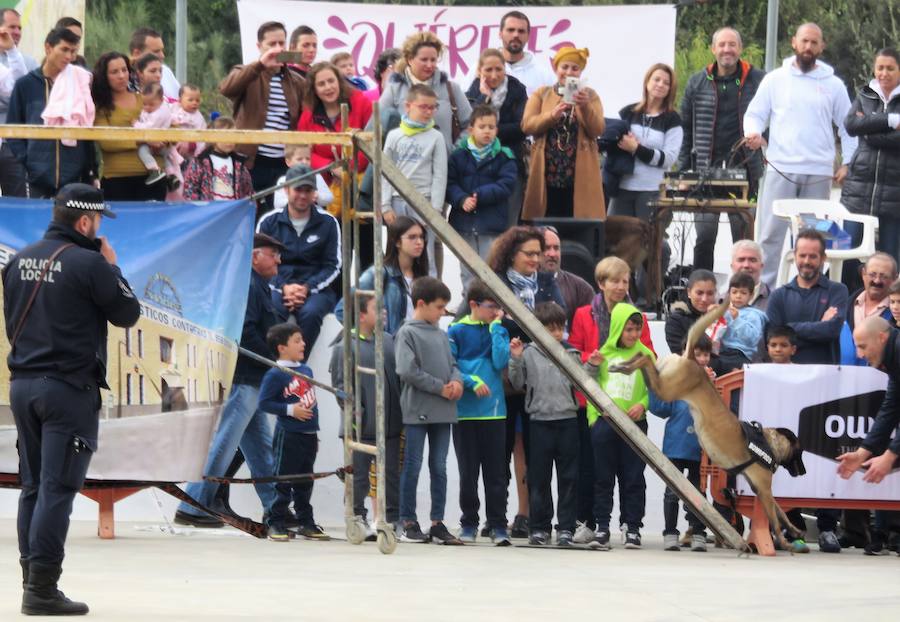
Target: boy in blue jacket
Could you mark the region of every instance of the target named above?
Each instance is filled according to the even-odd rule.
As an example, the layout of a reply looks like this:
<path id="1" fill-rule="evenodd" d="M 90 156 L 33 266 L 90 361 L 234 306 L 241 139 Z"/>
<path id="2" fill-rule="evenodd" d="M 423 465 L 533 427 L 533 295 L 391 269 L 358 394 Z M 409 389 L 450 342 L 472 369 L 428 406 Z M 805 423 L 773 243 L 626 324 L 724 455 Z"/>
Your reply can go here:
<path id="1" fill-rule="evenodd" d="M 489 105 L 482 104 L 475 107 L 470 117 L 469 136 L 459 141 L 448 162 L 446 198 L 451 207 L 449 223 L 485 261 L 491 245 L 496 238 L 507 229 L 508 211 L 508 202 L 516 184 L 517 168 L 515 157 L 511 150 L 501 145 L 497 137 L 498 127 L 498 113 Z M 466 289 L 474 276 L 461 264 L 461 276 L 463 285 Z"/>
<path id="2" fill-rule="evenodd" d="M 663 454 L 682 472 L 687 472 L 687 479 L 699 489 L 700 475 L 701 449 L 694 427 L 694 423 L 688 404 L 680 399 L 666 403 L 650 392 L 650 411 L 656 416 L 667 419 L 663 441 Z M 677 528 L 679 499 L 672 489 L 667 487 L 664 494 L 664 551 L 679 551 L 679 532 Z M 705 526 L 692 512 L 686 509 L 686 517 L 692 533 L 690 545 L 693 551 L 702 552 L 707 550 Z M 709 373 L 709 369 L 705 364 L 711 354 L 712 342 L 704 333 L 694 347 L 695 361 Z"/>
<path id="3" fill-rule="evenodd" d="M 319 429 L 317 401 L 313 385 L 304 379 L 277 368 L 271 368 L 263 377 L 259 397 L 259 409 L 277 416 L 273 445 L 276 475 L 312 473 L 318 447 L 317 433 Z M 315 522 L 310 501 L 313 488 L 313 480 L 294 483 L 277 483 L 276 498 L 269 510 L 268 537 L 274 541 L 286 541 L 290 538 L 285 526 L 285 519 L 292 499 L 299 524 L 298 534 L 312 540 L 329 540 L 329 536 Z M 305 349 L 304 341 L 299 327 L 294 324 L 283 323 L 273 326 L 267 333 L 267 343 L 277 357 L 279 365 L 293 369 L 312 378 L 312 370 L 302 362 Z"/>
<path id="4" fill-rule="evenodd" d="M 499 546 L 510 545 L 506 524 L 506 496 L 505 451 L 506 409 L 502 375 L 508 364 L 510 342 L 508 332 L 500 323 L 502 312 L 488 287 L 477 279 L 468 287 L 467 296 L 470 313 L 449 327 L 448 334 L 452 353 L 457 362 L 464 385 L 464 392 L 457 405 L 458 424 L 454 428 L 454 442 L 460 474 L 460 507 L 462 512 L 460 538 L 464 542 L 475 542 L 479 521 L 478 474 L 482 471 L 484 485 L 487 522 L 493 542 Z"/>

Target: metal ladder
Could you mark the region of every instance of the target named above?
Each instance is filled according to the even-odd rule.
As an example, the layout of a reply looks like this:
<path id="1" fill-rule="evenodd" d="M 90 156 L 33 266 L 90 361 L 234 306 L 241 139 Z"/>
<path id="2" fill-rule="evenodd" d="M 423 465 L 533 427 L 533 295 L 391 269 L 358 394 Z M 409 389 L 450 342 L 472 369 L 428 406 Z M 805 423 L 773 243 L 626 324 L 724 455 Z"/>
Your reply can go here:
<path id="1" fill-rule="evenodd" d="M 384 329 L 382 320 L 375 323 L 374 340 L 376 366 L 372 369 L 359 364 L 359 352 L 360 340 L 355 336 L 358 313 L 357 301 L 363 296 L 374 296 L 377 318 L 383 318 L 383 290 L 382 212 L 380 203 L 382 138 L 379 104 L 375 102 L 373 108 L 374 132 L 372 154 L 369 165 L 373 167 L 373 212 L 361 212 L 357 210 L 357 161 L 359 152 L 355 136 L 352 148 L 342 146 L 341 195 L 342 251 L 342 293 L 344 302 L 343 335 L 344 390 L 347 395 L 343 402 L 344 464 L 352 464 L 353 452 L 360 452 L 376 456 L 376 505 L 378 518 L 375 524 L 378 549 L 385 554 L 393 554 L 397 544 L 394 526 L 386 522 L 386 480 L 385 473 L 386 451 L 386 426 L 384 365 Z M 363 290 L 358 287 L 361 271 L 361 259 L 359 251 L 360 221 L 373 221 L 374 250 L 374 290 Z M 375 385 L 375 403 L 376 441 L 375 446 L 362 443 L 359 437 L 362 426 L 362 381 L 374 377 Z M 347 539 L 351 544 L 361 544 L 366 536 L 364 523 L 354 515 L 353 477 L 346 477 L 344 483 L 345 522 Z M 345 103 L 341 108 L 342 128 L 348 128 L 348 109 Z"/>

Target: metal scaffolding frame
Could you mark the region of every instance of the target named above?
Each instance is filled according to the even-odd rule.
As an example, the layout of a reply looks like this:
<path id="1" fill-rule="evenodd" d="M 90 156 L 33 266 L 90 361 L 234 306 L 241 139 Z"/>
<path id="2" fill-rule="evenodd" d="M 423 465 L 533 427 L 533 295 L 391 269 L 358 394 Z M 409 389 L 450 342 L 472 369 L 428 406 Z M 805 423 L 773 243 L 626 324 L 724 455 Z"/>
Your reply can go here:
<path id="1" fill-rule="evenodd" d="M 358 367 L 358 358 L 350 359 L 359 352 L 358 340 L 350 340 L 357 316 L 356 297 L 367 293 L 375 296 L 379 318 L 383 309 L 383 264 L 380 193 L 382 178 L 388 181 L 411 207 L 433 235 L 437 235 L 462 263 L 489 287 L 503 307 L 591 402 L 605 413 L 616 431 L 710 529 L 738 551 L 749 551 L 747 543 L 600 387 L 563 349 L 489 267 L 402 174 L 393 162 L 382 159 L 380 111 L 376 102 L 373 114 L 374 133 L 350 129 L 335 133 L 253 131 L 247 130 L 141 130 L 130 128 L 68 128 L 20 125 L 0 125 L 0 138 L 112 140 L 175 142 L 180 141 L 231 142 L 242 144 L 278 143 L 285 144 L 330 144 L 341 148 L 343 291 L 345 303 L 344 330 L 345 399 L 344 404 L 344 457 L 349 464 L 354 450 L 376 455 L 378 520 L 376 524 L 379 550 L 388 555 L 396 549 L 396 538 L 392 526 L 385 522 L 385 431 L 383 356 L 384 352 L 383 325 L 378 321 L 375 331 L 376 369 Z M 375 290 L 363 291 L 353 287 L 359 276 L 358 251 L 350 241 L 359 239 L 359 220 L 373 218 Z M 376 445 L 367 445 L 354 438 L 354 429 L 359 430 L 361 411 L 359 384 L 363 375 L 375 376 L 376 388 Z M 373 212 L 360 214 L 356 212 L 356 156 L 360 152 L 368 158 L 373 169 L 374 187 Z M 345 480 L 345 516 L 348 540 L 357 544 L 363 541 L 365 533 L 353 514 L 352 477 Z M 345 104 L 340 112 L 346 129 L 347 108 Z"/>

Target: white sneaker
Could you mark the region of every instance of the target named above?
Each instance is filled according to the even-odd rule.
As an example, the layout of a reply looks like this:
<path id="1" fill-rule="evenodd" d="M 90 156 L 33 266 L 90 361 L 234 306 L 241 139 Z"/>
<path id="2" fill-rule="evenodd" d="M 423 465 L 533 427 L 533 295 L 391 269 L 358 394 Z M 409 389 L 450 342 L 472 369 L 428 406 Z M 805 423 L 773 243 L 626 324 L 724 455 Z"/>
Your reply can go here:
<path id="1" fill-rule="evenodd" d="M 692 541 L 691 550 L 695 552 L 707 552 L 707 544 L 705 534 L 696 534 L 692 536 Z"/>
<path id="2" fill-rule="evenodd" d="M 678 534 L 664 534 L 664 551 L 680 551 L 679 539 Z"/>
<path id="3" fill-rule="evenodd" d="M 576 524 L 576 528 L 573 539 L 574 543 L 585 544 L 590 543 L 594 537 L 594 531 L 587 527 L 586 523 L 578 521 Z"/>

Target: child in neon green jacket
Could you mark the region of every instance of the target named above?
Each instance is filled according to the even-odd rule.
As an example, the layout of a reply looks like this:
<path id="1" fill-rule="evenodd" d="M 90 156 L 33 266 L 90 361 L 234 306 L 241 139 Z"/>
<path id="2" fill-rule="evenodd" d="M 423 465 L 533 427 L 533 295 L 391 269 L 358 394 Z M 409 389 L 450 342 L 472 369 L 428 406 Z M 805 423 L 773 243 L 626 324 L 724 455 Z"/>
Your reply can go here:
<path id="1" fill-rule="evenodd" d="M 620 497 L 620 522 L 625 548 L 641 548 L 640 530 L 645 508 L 645 495 L 644 462 L 615 431 L 605 416 L 592 405 L 588 404 L 588 415 L 595 466 L 594 513 L 596 528 L 592 548 L 606 550 L 610 548 L 610 522 L 615 482 L 618 478 Z M 632 305 L 622 302 L 614 307 L 611 316 L 609 336 L 597 355 L 590 357 L 588 372 L 594 373 L 601 388 L 646 433 L 647 429 L 646 412 L 649 405 L 649 393 L 641 373 L 626 374 L 609 373 L 609 367 L 641 353 L 655 359 L 653 352 L 639 341 L 644 319 L 641 312 Z"/>

